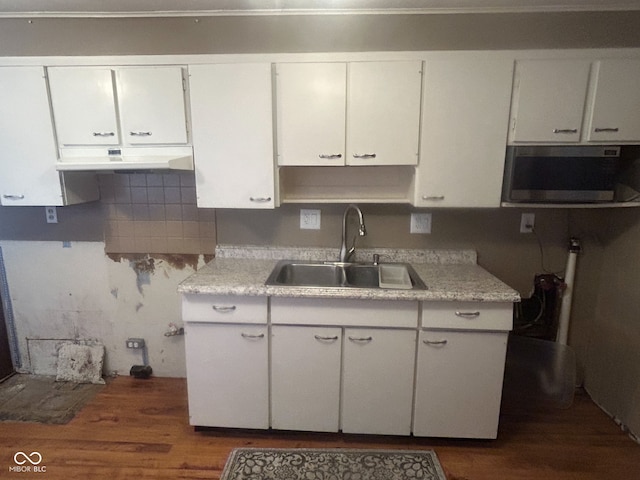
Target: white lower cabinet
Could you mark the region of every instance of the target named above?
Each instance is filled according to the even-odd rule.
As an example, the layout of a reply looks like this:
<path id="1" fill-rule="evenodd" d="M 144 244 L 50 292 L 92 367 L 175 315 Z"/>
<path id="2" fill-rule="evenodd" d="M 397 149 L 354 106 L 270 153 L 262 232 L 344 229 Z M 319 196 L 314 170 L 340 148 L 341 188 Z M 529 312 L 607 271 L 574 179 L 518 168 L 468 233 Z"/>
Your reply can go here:
<path id="1" fill-rule="evenodd" d="M 415 408 L 413 426 L 413 433 L 418 436 L 473 438 L 496 438 L 497 434 L 508 332 L 437 330 L 428 329 L 420 331 L 418 346 L 416 382 Z"/>
<path id="2" fill-rule="evenodd" d="M 284 326 L 274 325 L 271 332 L 271 426 L 276 429 L 335 432 L 339 430 L 340 382 L 342 329 L 334 327 Z"/>
<path id="3" fill-rule="evenodd" d="M 496 438 L 497 434 L 508 333 L 512 325 L 512 304 L 495 302 L 424 302 L 421 310 L 418 301 L 325 299 L 193 294 L 184 294 L 183 299 L 190 423 L 197 426 L 336 432 L 368 434 L 474 438 Z"/>
<path id="4" fill-rule="evenodd" d="M 186 358 L 190 424 L 200 426 L 267 429 L 269 425 L 269 403 L 268 338 L 267 325 L 201 323 L 185 322 L 186 346 Z"/>
<path id="5" fill-rule="evenodd" d="M 343 364 L 342 421 L 342 430 L 346 433 L 409 435 L 411 431 L 412 401 L 415 352 L 416 330 L 348 328 L 345 331 Z"/>

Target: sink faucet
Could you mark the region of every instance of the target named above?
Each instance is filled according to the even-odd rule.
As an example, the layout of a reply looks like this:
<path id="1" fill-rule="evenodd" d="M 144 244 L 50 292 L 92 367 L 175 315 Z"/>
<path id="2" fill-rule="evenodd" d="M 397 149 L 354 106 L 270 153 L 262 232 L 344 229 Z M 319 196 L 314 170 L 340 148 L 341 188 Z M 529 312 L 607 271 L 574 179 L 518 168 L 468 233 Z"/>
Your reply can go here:
<path id="1" fill-rule="evenodd" d="M 359 207 L 351 203 L 344 211 L 342 225 L 342 242 L 341 244 L 339 262 L 347 262 L 355 251 L 355 245 L 357 236 L 354 236 L 352 246 L 347 249 L 347 220 L 350 212 L 353 211 L 358 214 L 359 227 L 358 232 L 358 236 L 366 236 L 366 230 L 363 215 Z"/>

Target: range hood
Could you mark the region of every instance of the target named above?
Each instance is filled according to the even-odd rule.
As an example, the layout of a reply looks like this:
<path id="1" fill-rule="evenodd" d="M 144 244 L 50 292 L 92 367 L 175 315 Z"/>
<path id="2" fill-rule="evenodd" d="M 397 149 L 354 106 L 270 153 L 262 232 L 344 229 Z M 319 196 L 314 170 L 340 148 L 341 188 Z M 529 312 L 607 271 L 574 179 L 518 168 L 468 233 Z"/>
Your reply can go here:
<path id="1" fill-rule="evenodd" d="M 117 147 L 111 148 L 107 147 L 89 148 L 60 148 L 60 155 L 56 167 L 57 171 L 89 171 L 100 172 L 173 170 L 190 171 L 194 170 L 192 147 L 186 146 L 184 147 Z"/>

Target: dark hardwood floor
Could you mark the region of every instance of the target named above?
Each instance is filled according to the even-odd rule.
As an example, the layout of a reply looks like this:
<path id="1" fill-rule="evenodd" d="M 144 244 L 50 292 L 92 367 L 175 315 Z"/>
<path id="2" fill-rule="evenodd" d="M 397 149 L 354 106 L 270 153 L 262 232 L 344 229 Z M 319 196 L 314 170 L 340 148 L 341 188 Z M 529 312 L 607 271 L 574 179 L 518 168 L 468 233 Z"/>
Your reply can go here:
<path id="1" fill-rule="evenodd" d="M 640 446 L 632 440 L 584 394 L 578 394 L 570 409 L 549 409 L 525 412 L 504 408 L 498 440 L 456 440 L 326 434 L 224 430 L 196 432 L 188 424 L 186 382 L 182 379 L 153 378 L 148 381 L 119 376 L 110 383 L 67 425 L 50 425 L 10 422 L 0 423 L 0 478 L 86 479 L 218 479 L 230 450 L 241 446 L 424 449 L 435 449 L 449 480 L 563 479 L 640 479 Z M 10 471 L 17 451 L 40 452 L 46 472 L 25 474 Z"/>

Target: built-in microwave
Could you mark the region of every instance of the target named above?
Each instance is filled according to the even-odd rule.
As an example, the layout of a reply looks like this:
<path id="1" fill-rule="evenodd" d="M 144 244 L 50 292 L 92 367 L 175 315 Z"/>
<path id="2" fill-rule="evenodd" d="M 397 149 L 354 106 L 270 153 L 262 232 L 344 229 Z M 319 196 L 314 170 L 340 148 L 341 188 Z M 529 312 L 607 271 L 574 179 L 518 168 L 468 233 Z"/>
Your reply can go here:
<path id="1" fill-rule="evenodd" d="M 620 172 L 620 146 L 537 146 L 511 146 L 507 148 L 503 184 L 503 193 L 502 198 L 504 202 L 575 203 L 610 202 L 614 200 L 617 178 Z"/>

